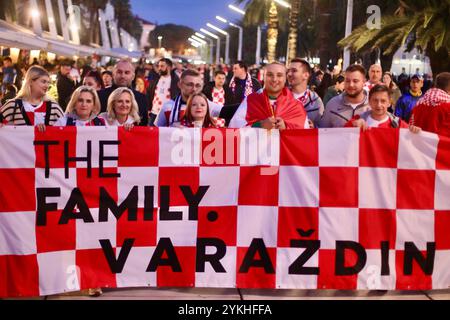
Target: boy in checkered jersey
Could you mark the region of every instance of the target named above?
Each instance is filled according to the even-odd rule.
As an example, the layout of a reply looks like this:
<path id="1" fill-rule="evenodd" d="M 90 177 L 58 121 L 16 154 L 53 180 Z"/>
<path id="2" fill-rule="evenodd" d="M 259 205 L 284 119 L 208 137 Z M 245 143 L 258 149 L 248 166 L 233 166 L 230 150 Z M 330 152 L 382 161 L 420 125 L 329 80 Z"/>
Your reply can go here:
<path id="1" fill-rule="evenodd" d="M 58 104 L 48 98 L 47 93 L 50 83 L 49 73 L 43 68 L 39 66 L 32 66 L 26 73 L 24 83 L 16 98 L 8 101 L 0 110 L 0 122 L 2 125 L 23 126 L 37 126 L 40 130 L 44 130 L 46 125 L 54 125 L 58 119 L 64 116 L 64 112 Z"/>
<path id="2" fill-rule="evenodd" d="M 203 92 L 209 100 L 221 106 L 231 105 L 232 101 L 232 94 L 230 88 L 225 84 L 226 80 L 226 73 L 220 70 L 215 72 L 215 76 L 214 81 L 206 85 Z"/>

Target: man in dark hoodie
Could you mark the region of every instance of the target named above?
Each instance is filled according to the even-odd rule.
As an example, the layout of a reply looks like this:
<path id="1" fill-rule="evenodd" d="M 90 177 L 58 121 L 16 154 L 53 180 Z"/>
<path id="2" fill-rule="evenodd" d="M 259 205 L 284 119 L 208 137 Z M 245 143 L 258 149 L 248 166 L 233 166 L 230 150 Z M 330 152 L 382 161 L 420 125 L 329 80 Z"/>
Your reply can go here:
<path id="1" fill-rule="evenodd" d="M 72 95 L 76 88 L 76 83 L 72 78 L 70 74 L 71 69 L 72 65 L 71 61 L 63 61 L 60 65 L 60 72 L 58 73 L 57 80 L 58 103 L 64 111 L 65 110 L 70 99 Z"/>
<path id="2" fill-rule="evenodd" d="M 132 83 L 135 76 L 135 69 L 133 65 L 129 60 L 123 59 L 118 62 L 114 67 L 113 72 L 113 84 L 111 87 L 98 91 L 98 95 L 100 100 L 101 106 L 101 112 L 106 112 L 109 97 L 113 91 L 120 87 L 126 87 L 130 88 L 133 92 L 139 108 L 139 114 L 141 118 L 141 126 L 148 126 L 148 116 L 149 106 L 145 95 L 137 91 L 132 88 Z"/>

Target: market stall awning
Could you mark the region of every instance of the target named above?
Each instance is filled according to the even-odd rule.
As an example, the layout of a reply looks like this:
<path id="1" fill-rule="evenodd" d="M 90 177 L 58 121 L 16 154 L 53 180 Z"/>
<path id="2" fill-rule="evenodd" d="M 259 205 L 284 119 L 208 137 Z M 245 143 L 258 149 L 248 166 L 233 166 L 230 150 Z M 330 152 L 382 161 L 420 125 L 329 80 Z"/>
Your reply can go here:
<path id="1" fill-rule="evenodd" d="M 131 52 L 122 48 L 107 49 L 100 47 L 94 47 L 83 45 L 79 45 L 65 41 L 62 39 L 53 39 L 50 34 L 45 32 L 42 36 L 37 36 L 30 30 L 26 28 L 0 20 L 0 46 L 14 47 L 27 50 L 42 50 L 69 57 L 77 56 L 78 57 L 87 57 L 95 54 L 101 56 L 106 56 L 119 59 L 128 57 L 131 58 L 141 58 L 141 53 L 135 51 Z"/>

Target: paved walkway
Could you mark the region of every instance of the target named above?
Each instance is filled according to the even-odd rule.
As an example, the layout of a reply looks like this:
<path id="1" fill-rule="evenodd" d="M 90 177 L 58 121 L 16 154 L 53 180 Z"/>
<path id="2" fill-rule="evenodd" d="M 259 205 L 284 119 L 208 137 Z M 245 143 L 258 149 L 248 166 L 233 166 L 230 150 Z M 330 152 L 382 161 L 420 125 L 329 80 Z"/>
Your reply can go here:
<path id="1" fill-rule="evenodd" d="M 132 289 L 104 289 L 102 296 L 95 298 L 84 296 L 77 293 L 36 298 L 34 299 L 49 300 L 152 300 L 450 300 L 450 289 L 444 290 L 422 291 L 389 291 L 385 292 L 375 291 L 354 291 L 332 290 L 270 290 L 226 289 L 167 289 L 145 288 L 134 288 Z"/>

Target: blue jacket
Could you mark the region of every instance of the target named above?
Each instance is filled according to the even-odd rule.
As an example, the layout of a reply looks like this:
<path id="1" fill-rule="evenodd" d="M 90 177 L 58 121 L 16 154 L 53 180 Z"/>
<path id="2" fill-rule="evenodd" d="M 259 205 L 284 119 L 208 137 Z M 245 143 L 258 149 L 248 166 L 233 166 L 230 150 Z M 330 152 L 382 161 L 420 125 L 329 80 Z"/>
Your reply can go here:
<path id="1" fill-rule="evenodd" d="M 409 123 L 413 108 L 414 108 L 418 101 L 423 95 L 416 97 L 411 95 L 411 94 L 408 90 L 408 92 L 402 95 L 397 102 L 395 109 L 395 115 L 399 117 L 403 120 Z"/>

